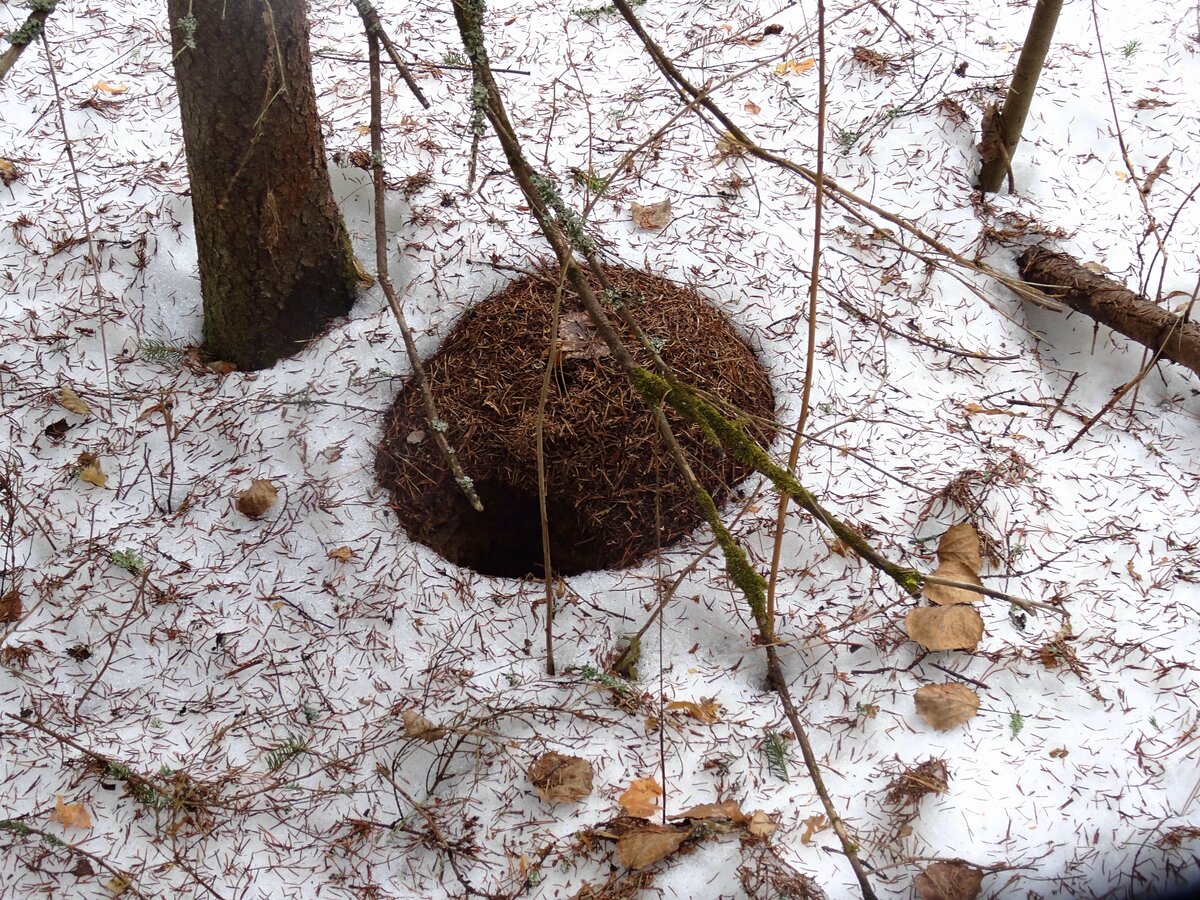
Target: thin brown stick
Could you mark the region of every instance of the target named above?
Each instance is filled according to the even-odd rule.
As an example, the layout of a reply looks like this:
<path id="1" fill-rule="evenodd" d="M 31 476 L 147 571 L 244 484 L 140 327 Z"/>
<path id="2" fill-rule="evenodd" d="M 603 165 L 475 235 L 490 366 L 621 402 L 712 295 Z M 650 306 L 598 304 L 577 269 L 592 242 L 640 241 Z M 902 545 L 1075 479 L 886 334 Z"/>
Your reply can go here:
<path id="1" fill-rule="evenodd" d="M 542 383 L 539 394 L 535 433 L 535 450 L 538 484 L 539 511 L 544 571 L 545 606 L 545 637 L 547 674 L 552 676 L 556 674 L 554 655 L 553 628 L 555 607 L 554 580 L 551 553 L 545 470 L 544 443 L 545 412 L 551 380 L 559 362 L 558 336 L 560 311 L 566 272 L 563 268 L 559 274 L 552 305 L 549 337 Z"/>
<path id="2" fill-rule="evenodd" d="M 383 27 L 379 15 L 369 0 L 352 0 L 362 19 L 369 33 L 375 33 L 397 70 L 409 89 L 424 108 L 428 109 L 431 105 L 420 88 L 408 67 L 400 57 L 398 51 Z"/>
<path id="3" fill-rule="evenodd" d="M 408 358 L 412 367 L 412 378 L 422 396 L 427 419 L 435 442 L 443 458 L 453 474 L 456 483 L 476 511 L 482 511 L 483 507 L 471 479 L 463 470 L 456 453 L 445 435 L 449 426 L 439 415 L 412 332 L 390 281 L 387 258 L 387 239 L 385 205 L 385 186 L 382 149 L 380 56 L 378 36 L 363 18 L 367 33 L 370 67 L 372 169 L 374 188 L 374 217 L 377 278 L 400 329 Z"/>
<path id="4" fill-rule="evenodd" d="M 77 845 L 65 841 L 55 835 L 28 824 L 22 818 L 0 820 L 0 833 L 6 832 L 12 834 L 26 836 L 35 836 L 40 838 L 43 846 L 53 850 L 59 850 L 85 859 L 112 875 L 115 880 L 119 879 L 120 889 L 113 894 L 122 893 L 127 890 L 137 897 L 149 900 L 148 896 L 135 886 L 132 874 L 120 870 L 100 856 Z"/>
<path id="5" fill-rule="evenodd" d="M 788 456 L 787 471 L 795 475 L 810 408 L 812 385 L 814 377 L 823 215 L 824 154 L 827 101 L 825 26 L 825 0 L 818 0 L 818 78 L 817 143 L 817 166 L 815 174 L 814 231 L 809 283 L 809 295 L 805 366 L 800 409 Z M 785 530 L 789 497 L 786 492 L 780 493 L 768 580 L 767 601 L 767 615 L 773 621 L 775 617 L 775 598 Z"/>

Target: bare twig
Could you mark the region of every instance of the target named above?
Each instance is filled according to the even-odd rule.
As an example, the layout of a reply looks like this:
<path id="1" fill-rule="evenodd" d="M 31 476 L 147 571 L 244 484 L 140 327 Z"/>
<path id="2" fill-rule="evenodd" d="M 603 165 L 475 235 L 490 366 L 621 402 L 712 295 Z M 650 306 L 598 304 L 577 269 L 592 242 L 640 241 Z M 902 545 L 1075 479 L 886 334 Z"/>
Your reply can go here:
<path id="1" fill-rule="evenodd" d="M 400 329 L 411 366 L 413 380 L 421 394 L 428 422 L 438 449 L 453 475 L 456 483 L 476 511 L 482 511 L 483 507 L 471 479 L 464 471 L 446 435 L 449 425 L 440 418 L 412 332 L 390 281 L 387 258 L 387 238 L 385 204 L 385 187 L 382 148 L 380 61 L 378 36 L 371 26 L 366 27 L 370 55 L 372 171 L 374 186 L 375 241 L 377 278 Z"/>
<path id="2" fill-rule="evenodd" d="M 368 32 L 376 35 L 402 78 L 412 93 L 424 108 L 428 109 L 430 104 L 415 80 L 408 67 L 400 57 L 398 51 L 383 27 L 382 23 L 377 12 L 369 0 L 352 0 L 361 17 Z"/>

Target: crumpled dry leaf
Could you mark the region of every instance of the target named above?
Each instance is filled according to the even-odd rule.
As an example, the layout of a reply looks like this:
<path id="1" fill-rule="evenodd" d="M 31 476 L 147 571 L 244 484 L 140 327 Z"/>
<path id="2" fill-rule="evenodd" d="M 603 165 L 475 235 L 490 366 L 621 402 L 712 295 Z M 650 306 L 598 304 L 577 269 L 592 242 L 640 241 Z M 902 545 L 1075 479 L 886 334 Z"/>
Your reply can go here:
<path id="1" fill-rule="evenodd" d="M 751 115 L 756 115 L 761 112 L 761 107 L 757 104 L 750 100 L 747 100 L 743 105 L 743 109 Z"/>
<path id="2" fill-rule="evenodd" d="M 749 820 L 736 801 L 725 801 L 720 803 L 699 804 L 669 817 L 673 819 L 706 820 L 727 820 L 735 824 L 740 824 Z"/>
<path id="3" fill-rule="evenodd" d="M 961 649 L 974 650 L 983 636 L 984 627 L 982 618 L 975 608 L 967 605 L 919 608 L 910 611 L 905 618 L 905 627 L 910 639 L 933 651 Z"/>
<path id="4" fill-rule="evenodd" d="M 660 804 L 658 799 L 664 795 L 661 787 L 653 777 L 647 777 L 634 780 L 629 787 L 618 799 L 619 804 L 627 815 L 643 818 L 650 818 L 658 811 Z"/>
<path id="5" fill-rule="evenodd" d="M 51 814 L 52 819 L 67 827 L 85 829 L 90 829 L 93 824 L 90 816 L 82 802 L 66 803 L 62 795 L 56 795 L 55 809 Z"/>
<path id="6" fill-rule="evenodd" d="M 769 837 L 776 831 L 778 826 L 765 811 L 760 809 L 751 814 L 746 826 L 746 831 L 749 836 L 756 838 L 764 839 Z"/>
<path id="7" fill-rule="evenodd" d="M 918 900 L 975 900 L 980 894 L 984 870 L 960 860 L 946 862 L 934 862 L 916 877 L 914 884 L 915 892 Z"/>
<path id="8" fill-rule="evenodd" d="M 679 710 L 686 712 L 691 717 L 704 724 L 712 724 L 720 720 L 721 706 L 712 698 L 702 698 L 700 703 L 689 701 L 672 701 L 666 704 L 666 709 L 670 711 Z"/>
<path id="9" fill-rule="evenodd" d="M 22 602 L 18 587 L 14 586 L 0 598 L 0 623 L 10 623 L 18 621 L 22 614 Z"/>
<path id="10" fill-rule="evenodd" d="M 922 588 L 926 597 L 935 603 L 944 606 L 975 602 L 979 600 L 981 595 L 966 589 L 952 586 L 926 582 Z M 969 569 L 959 560 L 953 559 L 942 563 L 932 572 L 933 576 L 955 581 L 983 586 L 976 572 Z"/>
<path id="11" fill-rule="evenodd" d="M 649 230 L 659 230 L 666 226 L 671 217 L 672 207 L 670 197 L 661 201 L 645 205 L 635 202 L 631 203 L 631 214 L 634 224 L 639 228 Z"/>
<path id="12" fill-rule="evenodd" d="M 262 479 L 254 480 L 250 487 L 238 494 L 236 502 L 236 507 L 242 514 L 255 519 L 262 517 L 275 503 L 277 499 L 277 490 L 271 481 Z"/>
<path id="13" fill-rule="evenodd" d="M 119 896 L 127 890 L 131 883 L 125 876 L 117 875 L 106 881 L 104 887 L 115 897 Z"/>
<path id="14" fill-rule="evenodd" d="M 774 73 L 778 76 L 792 74 L 799 75 L 809 71 L 815 67 L 816 63 L 815 58 L 808 58 L 801 60 L 791 59 L 780 63 L 775 66 Z"/>
<path id="15" fill-rule="evenodd" d="M 341 546 L 330 550 L 327 554 L 328 558 L 343 562 L 347 562 L 354 557 L 354 552 L 349 546 Z"/>
<path id="16" fill-rule="evenodd" d="M 976 530 L 970 523 L 959 523 L 949 527 L 939 541 L 936 554 L 941 563 L 956 559 L 973 572 L 978 572 L 982 566 L 982 557 L 980 541 Z"/>
<path id="17" fill-rule="evenodd" d="M 646 824 L 628 831 L 617 841 L 617 860 L 623 866 L 630 869 L 639 869 L 647 867 L 673 853 L 691 833 L 691 828 L 679 828 L 650 824 Z"/>
<path id="18" fill-rule="evenodd" d="M 115 84 L 104 81 L 99 81 L 93 86 L 96 91 L 107 93 L 111 95 L 118 95 L 126 93 L 129 88 L 123 84 Z"/>
<path id="19" fill-rule="evenodd" d="M 445 735 L 445 729 L 437 726 L 428 719 L 412 710 L 405 710 L 402 715 L 402 719 L 406 736 L 428 742 L 436 741 Z"/>
<path id="20" fill-rule="evenodd" d="M 974 584 L 983 585 L 978 575 L 982 565 L 982 556 L 979 538 L 976 529 L 968 523 L 960 523 L 950 527 L 943 535 L 938 545 L 937 554 L 939 565 L 932 574 L 937 577 Z M 934 602 L 941 605 L 975 602 L 979 599 L 979 595 L 965 589 L 927 583 L 924 588 L 925 595 Z"/>
<path id="21" fill-rule="evenodd" d="M 85 452 L 80 454 L 77 460 L 78 478 L 83 481 L 102 488 L 106 486 L 107 476 L 102 469 L 99 457 L 94 454 Z"/>
<path id="22" fill-rule="evenodd" d="M 815 834 L 830 827 L 828 819 L 825 814 L 815 814 L 803 820 L 806 829 L 800 839 L 803 845 L 809 845 Z"/>
<path id="23" fill-rule="evenodd" d="M 748 152 L 748 148 L 737 138 L 727 130 L 720 134 L 717 140 L 717 147 L 718 155 L 724 158 L 742 156 Z"/>
<path id="24" fill-rule="evenodd" d="M 563 360 L 582 359 L 598 359 L 608 356 L 610 351 L 607 345 L 598 337 L 596 328 L 587 312 L 582 310 L 565 313 L 559 318 L 558 337 L 558 348 Z"/>
<path id="25" fill-rule="evenodd" d="M 58 403 L 71 412 L 81 415 L 87 415 L 91 413 L 90 407 L 79 396 L 70 386 L 65 385 L 60 388 Z"/>
<path id="26" fill-rule="evenodd" d="M 968 721 L 977 714 L 980 702 L 976 693 L 961 683 L 949 683 L 924 685 L 915 692 L 914 699 L 917 711 L 921 718 L 938 731 L 948 731 Z"/>
<path id="27" fill-rule="evenodd" d="M 594 772 L 592 764 L 583 758 L 549 752 L 537 758 L 528 770 L 528 775 L 539 797 L 546 803 L 578 802 L 592 793 Z"/>

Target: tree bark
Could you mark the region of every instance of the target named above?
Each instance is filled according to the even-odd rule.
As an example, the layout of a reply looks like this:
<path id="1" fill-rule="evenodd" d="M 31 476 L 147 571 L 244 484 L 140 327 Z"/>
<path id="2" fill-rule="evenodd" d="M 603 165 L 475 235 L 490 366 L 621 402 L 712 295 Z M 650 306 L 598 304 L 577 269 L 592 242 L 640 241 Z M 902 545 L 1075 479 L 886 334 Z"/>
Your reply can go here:
<path id="1" fill-rule="evenodd" d="M 1007 173 L 1012 187 L 1011 163 L 1017 148 L 1062 6 L 1062 0 L 1038 0 L 1022 51 L 1006 96 L 1003 108 L 998 114 L 998 121 L 992 120 L 993 130 L 989 135 L 986 118 L 981 155 L 985 156 L 978 180 L 978 188 L 985 193 L 998 191 Z"/>
<path id="2" fill-rule="evenodd" d="M 1093 273 L 1065 254 L 1035 247 L 1024 252 L 1017 260 L 1021 278 L 1040 287 L 1048 295 L 1156 352 L 1162 357 L 1190 369 L 1200 376 L 1200 326 L 1166 310 L 1110 279 Z"/>
<path id="3" fill-rule="evenodd" d="M 331 319 L 349 313 L 356 295 L 355 270 L 351 247 L 331 190 L 312 82 L 305 0 L 168 0 L 176 77 L 191 188 L 204 310 L 204 349 L 213 358 L 228 361 L 245 370 L 265 368 L 298 351 Z"/>

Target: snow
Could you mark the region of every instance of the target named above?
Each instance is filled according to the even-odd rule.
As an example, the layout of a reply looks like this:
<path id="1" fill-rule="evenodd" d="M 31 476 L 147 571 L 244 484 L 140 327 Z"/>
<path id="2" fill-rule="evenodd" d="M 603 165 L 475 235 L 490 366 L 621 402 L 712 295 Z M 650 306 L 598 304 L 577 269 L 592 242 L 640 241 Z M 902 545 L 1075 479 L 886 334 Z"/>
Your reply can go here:
<path id="1" fill-rule="evenodd" d="M 201 330 L 196 260 L 165 13 L 118 0 L 98 7 L 63 4 L 50 19 L 49 38 L 100 270 L 93 274 L 44 52 L 32 45 L 0 89 L 0 152 L 25 174 L 0 192 L 0 398 L 4 435 L 3 587 L 18 584 L 25 614 L 0 632 L 0 815 L 62 838 L 127 875 L 145 897 L 462 897 L 467 891 L 565 898 L 615 872 L 611 844 L 577 845 L 575 834 L 617 816 L 616 798 L 635 777 L 658 777 L 668 813 L 724 798 L 776 816 L 778 853 L 835 899 L 859 895 L 829 830 L 802 844 L 805 819 L 822 811 L 795 750 L 789 782 L 770 774 L 763 733 L 788 731 L 748 616 L 712 553 L 684 578 L 661 627 L 649 630 L 631 709 L 580 675 L 644 622 L 658 594 L 710 541 L 706 530 L 635 569 L 573 577 L 555 624 L 559 677 L 544 674 L 540 584 L 482 577 L 452 566 L 401 534 L 372 473 L 381 417 L 409 370 L 397 331 L 377 288 L 306 350 L 269 371 L 220 377 L 146 355 L 147 342 L 195 343 Z M 988 629 L 977 652 L 920 655 L 902 630 L 911 601 L 868 567 L 832 553 L 826 535 L 793 510 L 785 537 L 779 597 L 782 656 L 832 794 L 882 897 L 911 897 L 913 877 L 935 856 L 999 868 L 984 879 L 984 897 L 1132 897 L 1197 879 L 1196 838 L 1164 844 L 1172 828 L 1200 825 L 1196 668 L 1200 623 L 1196 376 L 1163 364 L 1065 453 L 1063 447 L 1142 365 L 1142 349 L 1079 316 L 1035 309 L 987 278 L 901 253 L 836 207 L 826 208 L 812 436 L 801 457 L 800 479 L 888 555 L 929 570 L 938 535 L 969 517 L 992 543 L 986 585 L 1069 609 L 1077 666 L 1045 667 L 1039 653 L 1061 624 L 1045 613 L 1018 630 L 1001 600 L 978 603 Z M 979 115 L 1014 66 L 1032 4 L 900 3 L 892 27 L 871 4 L 830 4 L 828 174 L 968 256 L 1015 274 L 1015 252 L 986 238 L 1028 218 L 1058 247 L 1154 294 L 1194 291 L 1200 228 L 1193 178 L 1200 169 L 1200 20 L 1183 4 L 1098 2 L 1099 25 L 1123 138 L 1140 180 L 1169 152 L 1170 168 L 1145 198 L 1168 253 L 1158 254 L 1136 186 L 1126 179 L 1088 3 L 1067 3 L 1014 167 L 1019 194 L 979 207 L 971 196 Z M 753 341 L 776 384 L 782 422 L 795 422 L 803 378 L 813 196 L 801 181 L 757 162 L 719 157 L 713 132 L 684 115 L 594 207 L 590 226 L 614 257 L 699 286 Z M 389 177 L 429 173 L 433 184 L 388 206 L 392 272 L 423 353 L 432 352 L 460 314 L 513 275 L 490 264 L 524 265 L 546 253 L 492 138 L 483 140 L 475 193 L 465 196 L 469 110 L 467 75 L 417 65 L 428 112 L 392 77 L 383 102 Z M 617 16 L 586 24 L 565 4 L 510 2 L 489 6 L 490 53 L 526 149 L 580 208 L 588 199 L 570 169 L 604 173 L 678 112 L 678 102 Z M 813 55 L 814 6 L 759 2 L 718 5 L 652 0 L 639 10 L 648 29 L 695 81 L 730 79 L 713 96 L 755 139 L 805 165 L 815 162 L 816 74 L 775 75 L 776 62 Z M 312 3 L 314 72 L 330 154 L 368 147 L 366 67 L 321 55 L 366 57 L 351 6 Z M 6 829 L 0 876 L 4 896 L 105 897 L 111 872 L 70 875 L 78 858 Z M 741 897 L 742 847 L 729 835 L 657 864 L 654 888 L 663 897 Z M 167 766 L 213 794 L 195 822 L 145 805 L 86 762 L 81 746 L 151 777 Z M 379 13 L 409 60 L 438 64 L 457 44 L 449 5 L 387 3 Z M 595 794 L 579 804 L 548 807 L 533 794 L 524 771 L 545 750 L 584 756 L 596 766 Z M 959 730 L 935 733 L 915 715 L 911 693 L 923 684 L 962 679 L 982 695 L 981 714 Z M 896 773 L 934 756 L 948 762 L 949 792 L 924 799 L 906 834 L 881 797 Z M 334 186 L 360 258 L 373 269 L 371 198 L 364 172 L 334 166 Z M 776 499 L 755 479 L 734 530 L 765 572 L 771 551 Z M 236 514 L 232 498 L 257 477 L 281 486 L 280 503 L 258 522 Z M 633 230 L 627 206 L 670 196 L 676 216 L 661 234 Z M 722 721 L 708 726 L 660 709 L 660 703 L 706 697 L 723 705 Z M 843 301 L 892 328 L 1003 361 L 956 357 L 863 323 Z M 94 827 L 68 830 L 52 819 L 56 795 L 87 805 Z M 100 490 L 70 475 L 81 451 L 98 454 L 110 481 Z M 432 744 L 405 738 L 404 709 L 451 730 Z M 881 76 L 850 59 L 856 45 L 891 56 L 897 69 Z M 970 470 L 972 510 L 935 496 Z M 55 402 L 67 383 L 94 409 L 85 419 Z M 147 563 L 145 578 L 113 565 L 111 552 L 133 550 Z M 936 105 L 948 95 L 972 116 L 960 125 Z M 0 8 L 0 30 L 20 23 L 24 7 Z M 150 408 L 169 397 L 177 434 Z M 42 432 L 63 417 L 71 426 L 59 444 Z M 289 739 L 308 749 L 272 770 Z M 747 44 L 769 22 L 785 34 Z"/>

